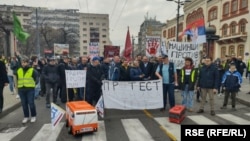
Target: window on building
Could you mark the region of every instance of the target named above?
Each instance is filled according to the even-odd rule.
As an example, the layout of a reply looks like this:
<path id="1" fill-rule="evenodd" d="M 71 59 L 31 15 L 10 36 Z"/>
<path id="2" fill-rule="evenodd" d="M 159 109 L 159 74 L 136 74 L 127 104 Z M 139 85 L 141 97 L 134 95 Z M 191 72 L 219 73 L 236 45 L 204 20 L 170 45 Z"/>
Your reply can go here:
<path id="1" fill-rule="evenodd" d="M 106 35 L 102 35 L 103 38 L 106 38 Z"/>
<path id="2" fill-rule="evenodd" d="M 237 49 L 237 55 L 240 56 L 244 57 L 244 45 L 239 45 Z"/>
<path id="3" fill-rule="evenodd" d="M 84 47 L 82 48 L 86 50 L 87 48 L 87 46 L 82 46 Z"/>
<path id="4" fill-rule="evenodd" d="M 103 44 L 107 43 L 105 42 L 107 41 L 102 41 Z"/>
<path id="5" fill-rule="evenodd" d="M 225 36 L 227 35 L 228 25 L 223 25 L 222 30 L 222 35 Z"/>
<path id="6" fill-rule="evenodd" d="M 221 58 L 225 57 L 226 55 L 226 47 L 221 47 Z"/>
<path id="7" fill-rule="evenodd" d="M 83 31 L 87 31 L 87 28 L 83 28 Z"/>
<path id="8" fill-rule="evenodd" d="M 228 2 L 224 4 L 223 7 L 223 15 L 225 16 L 229 14 L 229 2 Z"/>
<path id="9" fill-rule="evenodd" d="M 230 31 L 231 35 L 232 35 L 236 33 L 236 23 L 232 23 L 230 26 Z"/>
<path id="10" fill-rule="evenodd" d="M 23 16 L 29 16 L 29 14 L 25 13 L 24 12 Z"/>
<path id="11" fill-rule="evenodd" d="M 90 22 L 89 25 L 93 25 L 93 22 Z"/>
<path id="12" fill-rule="evenodd" d="M 163 33 L 163 37 L 166 38 L 166 30 L 164 30 Z"/>
<path id="13" fill-rule="evenodd" d="M 247 21 L 244 19 L 243 19 L 239 21 L 239 32 L 241 33 L 245 33 L 246 31 L 246 25 Z"/>
<path id="14" fill-rule="evenodd" d="M 106 23 L 102 23 L 102 26 L 106 26 Z"/>
<path id="15" fill-rule="evenodd" d="M 235 54 L 235 47 L 234 46 L 230 46 L 229 49 L 228 55 L 229 54 L 230 55 Z"/>
<path id="16" fill-rule="evenodd" d="M 87 37 L 87 34 L 83 34 L 83 37 Z"/>
<path id="17" fill-rule="evenodd" d="M 99 24 L 101 23 L 96 23 L 97 26 L 101 25 Z"/>
<path id="18" fill-rule="evenodd" d="M 244 9 L 248 7 L 248 0 L 240 0 L 240 9 Z"/>
<path id="19" fill-rule="evenodd" d="M 83 40 L 83 43 L 87 43 L 87 40 Z"/>
<path id="20" fill-rule="evenodd" d="M 216 19 L 217 19 L 217 7 L 213 7 L 215 8 L 211 8 L 211 10 L 209 12 L 209 21 Z"/>
<path id="21" fill-rule="evenodd" d="M 183 23 L 180 23 L 178 29 L 179 27 L 179 32 L 183 32 Z"/>
<path id="22" fill-rule="evenodd" d="M 87 55 L 87 52 L 83 52 L 83 55 Z"/>
<path id="23" fill-rule="evenodd" d="M 231 4 L 231 12 L 234 13 L 238 11 L 238 0 L 233 0 Z"/>
<path id="24" fill-rule="evenodd" d="M 83 22 L 83 25 L 87 25 L 87 22 Z"/>
<path id="25" fill-rule="evenodd" d="M 102 29 L 102 31 L 107 31 L 107 29 Z"/>

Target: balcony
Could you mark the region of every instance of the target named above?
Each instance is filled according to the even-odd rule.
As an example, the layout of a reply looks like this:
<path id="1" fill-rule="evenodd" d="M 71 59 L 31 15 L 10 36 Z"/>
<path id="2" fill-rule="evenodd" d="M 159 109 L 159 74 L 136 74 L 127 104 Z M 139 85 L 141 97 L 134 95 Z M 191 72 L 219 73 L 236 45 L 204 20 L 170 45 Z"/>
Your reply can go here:
<path id="1" fill-rule="evenodd" d="M 222 44 L 236 43 L 241 42 L 246 42 L 247 38 L 247 32 L 239 32 L 241 33 L 236 33 L 229 35 L 225 35 L 221 36 L 221 38 L 216 42 L 221 45 Z"/>

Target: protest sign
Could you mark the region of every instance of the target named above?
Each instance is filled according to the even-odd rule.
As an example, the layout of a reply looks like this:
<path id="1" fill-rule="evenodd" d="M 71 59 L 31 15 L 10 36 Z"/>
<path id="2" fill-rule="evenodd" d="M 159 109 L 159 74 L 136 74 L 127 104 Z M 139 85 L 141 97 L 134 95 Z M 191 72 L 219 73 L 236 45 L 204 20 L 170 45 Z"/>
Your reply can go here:
<path id="1" fill-rule="evenodd" d="M 66 84 L 67 88 L 76 88 L 85 87 L 86 79 L 86 70 L 65 70 L 66 80 Z"/>
<path id="2" fill-rule="evenodd" d="M 56 44 L 55 42 L 54 47 L 54 54 L 58 55 L 67 54 L 69 53 L 69 44 Z"/>
<path id="3" fill-rule="evenodd" d="M 153 109 L 162 108 L 163 106 L 163 95 L 162 82 L 161 80 L 143 81 L 131 81 L 127 82 L 117 81 L 107 81 L 106 79 L 103 83 L 102 87 L 104 102 L 105 102 L 104 107 L 108 109 L 113 109 L 132 110 Z"/>
<path id="4" fill-rule="evenodd" d="M 175 62 L 174 63 L 177 69 L 181 69 L 185 64 L 185 57 L 189 57 L 193 59 L 193 64 L 194 62 L 195 67 L 198 67 L 199 61 L 199 56 L 200 49 L 199 51 L 199 46 L 198 44 L 182 42 L 169 42 L 168 47 L 168 55 L 171 62 Z"/>
<path id="5" fill-rule="evenodd" d="M 95 56 L 99 56 L 99 49 L 98 42 L 90 42 L 89 45 L 89 55 L 91 58 Z"/>
<path id="6" fill-rule="evenodd" d="M 156 57 L 161 55 L 161 51 L 160 49 L 161 43 L 160 36 L 147 36 L 146 39 L 146 56 L 151 57 Z"/>
<path id="7" fill-rule="evenodd" d="M 52 129 L 56 129 L 54 128 L 59 124 L 65 113 L 65 110 L 64 110 L 55 104 L 53 103 L 51 103 L 51 117 Z"/>
<path id="8" fill-rule="evenodd" d="M 103 96 L 101 96 L 98 101 L 95 107 L 99 115 L 103 118 L 104 118 L 104 103 Z"/>

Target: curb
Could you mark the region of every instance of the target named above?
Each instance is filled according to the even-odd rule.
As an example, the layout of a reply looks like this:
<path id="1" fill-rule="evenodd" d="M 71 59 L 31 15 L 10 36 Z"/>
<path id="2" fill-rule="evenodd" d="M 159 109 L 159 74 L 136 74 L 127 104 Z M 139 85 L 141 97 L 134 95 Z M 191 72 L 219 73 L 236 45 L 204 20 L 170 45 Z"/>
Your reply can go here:
<path id="1" fill-rule="evenodd" d="M 250 102 L 246 100 L 236 97 L 236 100 L 240 103 L 249 107 L 250 107 Z"/>
<path id="2" fill-rule="evenodd" d="M 2 111 L 2 113 L 0 113 L 0 119 L 4 117 L 4 116 L 8 116 L 7 115 L 21 106 L 21 102 L 19 102 L 10 107 Z"/>

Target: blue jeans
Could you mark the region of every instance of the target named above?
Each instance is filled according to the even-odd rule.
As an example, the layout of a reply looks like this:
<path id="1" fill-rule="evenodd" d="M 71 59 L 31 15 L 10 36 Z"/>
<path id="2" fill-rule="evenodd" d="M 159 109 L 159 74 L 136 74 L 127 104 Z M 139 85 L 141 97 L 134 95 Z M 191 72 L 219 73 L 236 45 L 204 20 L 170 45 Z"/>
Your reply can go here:
<path id="1" fill-rule="evenodd" d="M 8 75 L 9 84 L 9 88 L 12 93 L 14 89 L 14 81 L 13 76 Z"/>
<path id="2" fill-rule="evenodd" d="M 36 109 L 34 100 L 34 96 L 35 90 L 33 89 L 18 89 L 19 94 L 21 101 L 22 106 L 24 115 L 24 117 L 28 118 L 30 114 L 29 115 L 29 110 L 31 113 L 31 117 L 35 117 L 36 115 Z"/>
<path id="3" fill-rule="evenodd" d="M 166 109 L 167 99 L 167 93 L 168 95 L 170 107 L 171 108 L 175 106 L 175 102 L 174 87 L 175 87 L 174 84 L 163 84 L 163 101 L 164 107 L 162 108 Z"/>
<path id="4" fill-rule="evenodd" d="M 183 97 L 182 101 L 182 105 L 186 106 L 188 108 L 192 108 L 193 106 L 193 99 L 194 91 L 189 91 L 188 89 L 189 85 L 187 84 L 186 83 L 184 91 L 182 91 L 182 99 Z"/>

